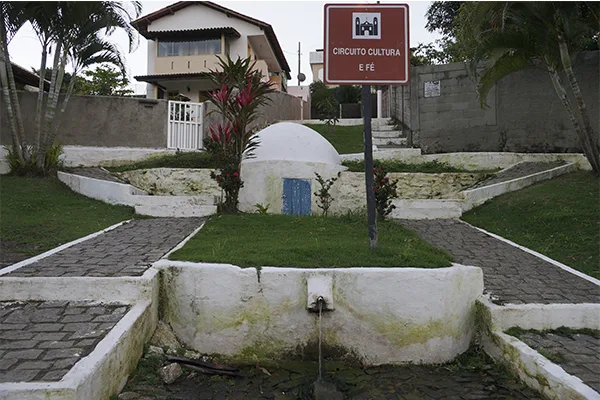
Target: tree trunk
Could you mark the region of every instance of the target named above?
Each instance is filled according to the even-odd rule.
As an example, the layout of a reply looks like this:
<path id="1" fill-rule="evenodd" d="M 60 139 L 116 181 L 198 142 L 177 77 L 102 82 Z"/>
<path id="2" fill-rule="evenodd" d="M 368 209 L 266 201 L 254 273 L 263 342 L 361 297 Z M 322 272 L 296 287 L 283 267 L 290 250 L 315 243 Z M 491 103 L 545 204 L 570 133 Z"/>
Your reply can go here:
<path id="1" fill-rule="evenodd" d="M 555 89 L 565 108 L 569 116 L 578 137 L 584 153 L 591 165 L 597 175 L 600 167 L 599 159 L 594 156 L 591 142 L 581 127 L 573 109 L 559 75 L 556 71 L 549 70 L 550 77 Z"/>
<path id="2" fill-rule="evenodd" d="M 76 73 L 74 72 L 71 77 L 67 91 L 58 113 L 56 116 L 53 127 L 49 134 L 49 142 L 50 146 L 55 140 L 59 129 L 62 122 L 62 118 L 66 109 L 68 103 L 73 92 L 75 83 Z"/>
<path id="3" fill-rule="evenodd" d="M 38 96 L 36 109 L 35 124 L 36 139 L 36 143 L 40 143 L 42 132 L 42 124 L 43 106 L 45 82 L 45 76 L 47 57 L 47 45 L 45 42 L 42 46 L 42 55 L 40 67 L 39 72 L 40 79 L 38 87 Z"/>
<path id="4" fill-rule="evenodd" d="M 49 145 L 48 143 L 51 129 L 53 122 L 62 82 L 62 78 L 60 70 L 64 73 L 66 54 L 62 48 L 62 44 L 60 41 L 56 44 L 54 57 L 53 70 L 51 84 L 45 109 L 43 131 L 38 145 L 37 164 L 39 170 L 45 173 L 45 163 L 46 153 Z"/>
<path id="5" fill-rule="evenodd" d="M 11 98 L 9 91 L 9 78 L 8 69 L 11 68 L 7 45 L 6 30 L 4 22 L 4 15 L 0 15 L 0 84 L 6 106 L 13 145 L 13 151 L 18 157 L 20 162 L 24 164 L 24 160 L 22 148 L 22 143 L 17 126 L 17 121 Z"/>
<path id="6" fill-rule="evenodd" d="M 572 92 L 577 103 L 579 112 L 580 113 L 584 128 L 584 134 L 591 147 L 591 152 L 597 166 L 600 166 L 600 148 L 597 136 L 592 127 L 588 111 L 572 67 L 571 57 L 570 56 L 567 45 L 562 35 L 559 35 L 559 46 L 561 59 L 563 67 L 570 84 Z M 593 168 L 597 175 L 600 175 L 600 169 Z"/>

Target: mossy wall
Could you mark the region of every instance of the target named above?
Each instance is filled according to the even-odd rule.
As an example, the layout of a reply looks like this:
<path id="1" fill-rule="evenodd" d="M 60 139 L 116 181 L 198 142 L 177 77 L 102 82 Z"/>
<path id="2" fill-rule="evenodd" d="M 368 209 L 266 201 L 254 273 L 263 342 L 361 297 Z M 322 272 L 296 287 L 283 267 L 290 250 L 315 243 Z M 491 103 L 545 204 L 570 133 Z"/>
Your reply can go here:
<path id="1" fill-rule="evenodd" d="M 256 269 L 245 269 L 223 264 L 197 264 L 173 262 L 173 266 L 166 271 L 162 293 L 164 319 L 170 324 L 183 344 L 203 353 L 218 353 L 245 360 L 277 359 L 294 354 L 303 358 L 311 357 L 311 348 L 318 338 L 317 314 L 307 312 L 307 277 L 311 274 L 331 274 L 333 278 L 333 299 L 335 310 L 322 315 L 324 346 L 337 352 L 338 356 L 350 356 L 370 365 L 409 362 L 437 363 L 450 360 L 468 348 L 474 331 L 475 300 L 481 294 L 483 285 L 480 268 L 459 266 L 437 269 L 420 269 L 410 268 L 314 270 L 264 267 L 260 270 L 260 279 Z"/>

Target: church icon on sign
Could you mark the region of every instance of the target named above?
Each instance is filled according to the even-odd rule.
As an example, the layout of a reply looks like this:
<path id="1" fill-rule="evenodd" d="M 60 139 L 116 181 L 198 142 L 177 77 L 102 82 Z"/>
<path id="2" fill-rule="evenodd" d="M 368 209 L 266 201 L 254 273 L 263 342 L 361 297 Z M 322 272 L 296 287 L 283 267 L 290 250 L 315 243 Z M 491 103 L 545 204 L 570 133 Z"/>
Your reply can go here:
<path id="1" fill-rule="evenodd" d="M 381 39 L 381 13 L 352 13 L 352 21 L 353 25 L 352 36 L 353 39 Z"/>

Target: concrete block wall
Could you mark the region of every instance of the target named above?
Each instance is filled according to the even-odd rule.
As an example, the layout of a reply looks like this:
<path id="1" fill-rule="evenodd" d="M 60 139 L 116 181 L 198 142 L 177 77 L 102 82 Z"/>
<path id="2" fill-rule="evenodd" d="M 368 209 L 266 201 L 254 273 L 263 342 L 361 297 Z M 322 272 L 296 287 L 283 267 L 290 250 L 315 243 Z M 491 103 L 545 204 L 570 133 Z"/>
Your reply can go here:
<path id="1" fill-rule="evenodd" d="M 300 98 L 280 91 L 268 95 L 270 101 L 266 104 L 260 107 L 258 111 L 259 116 L 254 126 L 261 128 L 276 121 L 283 121 L 308 119 L 310 111 L 310 106 Z M 220 123 L 222 119 L 221 115 L 216 111 L 216 107 L 210 103 L 207 103 L 205 122 L 205 133 L 212 124 Z M 303 106 L 300 105 L 303 101 Z"/>
<path id="2" fill-rule="evenodd" d="M 167 144 L 167 100 L 151 100 L 121 97 L 93 96 L 82 96 L 74 95 L 70 99 L 64 114 L 57 139 L 64 145 L 72 145 L 110 147 L 132 147 L 165 148 Z M 19 99 L 27 139 L 33 141 L 37 94 L 32 92 L 19 92 Z M 12 145 L 10 129 L 5 105 L 0 97 L 0 145 Z"/>
<path id="3" fill-rule="evenodd" d="M 488 107 L 481 109 L 477 94 L 477 80 L 469 74 L 463 62 L 445 65 L 412 67 L 410 86 L 394 88 L 391 92 L 394 96 L 390 99 L 394 116 L 401 120 L 404 110 L 404 124 L 411 128 L 414 144 L 419 144 L 424 153 L 491 151 L 527 152 L 580 152 L 578 140 L 566 111 L 556 93 L 547 72 L 536 69 L 520 71 L 505 77 L 490 91 L 487 101 Z M 600 51 L 581 53 L 575 61 L 574 68 L 596 132 L 600 131 L 599 127 L 600 119 L 600 88 L 598 84 L 600 80 Z M 440 97 L 424 97 L 424 82 L 440 80 Z M 402 111 L 402 96 L 404 92 L 404 106 Z M 563 75 L 563 81 L 566 86 L 568 82 Z M 571 99 L 572 105 L 577 104 Z"/>

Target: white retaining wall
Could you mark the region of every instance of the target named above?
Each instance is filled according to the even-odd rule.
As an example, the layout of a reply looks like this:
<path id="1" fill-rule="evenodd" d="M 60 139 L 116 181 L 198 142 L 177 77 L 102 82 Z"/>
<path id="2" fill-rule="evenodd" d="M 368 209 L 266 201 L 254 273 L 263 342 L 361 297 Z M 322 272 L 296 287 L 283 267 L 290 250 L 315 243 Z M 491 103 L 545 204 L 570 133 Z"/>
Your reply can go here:
<path id="1" fill-rule="evenodd" d="M 335 310 L 322 315 L 324 346 L 340 346 L 366 363 L 373 365 L 404 362 L 435 363 L 449 361 L 468 348 L 474 331 L 474 303 L 483 291 L 482 272 L 480 268 L 456 265 L 450 268 L 428 269 L 400 268 L 303 269 L 263 267 L 258 271 L 253 268 L 242 269 L 233 265 L 194 263 L 163 260 L 154 265 L 164 270 L 163 292 L 165 319 L 173 328 L 179 339 L 187 346 L 203 353 L 217 353 L 250 359 L 278 358 L 287 352 L 317 340 L 318 334 L 315 314 L 307 311 L 307 279 L 313 276 L 332 277 L 331 295 Z"/>
<path id="2" fill-rule="evenodd" d="M 58 172 L 58 178 L 74 191 L 89 197 L 112 204 L 119 204 L 135 207 L 136 213 L 159 217 L 195 217 L 213 215 L 216 211 L 215 200 L 213 196 L 206 195 L 200 196 L 147 196 L 144 191 L 136 188 L 132 185 L 86 177 L 80 175 Z"/>
<path id="3" fill-rule="evenodd" d="M 409 164 L 418 164 L 426 162 L 435 161 L 442 162 L 454 167 L 464 169 L 468 171 L 485 170 L 500 168 L 504 169 L 521 162 L 552 162 L 561 160 L 569 162 L 575 163 L 579 169 L 587 170 L 591 170 L 591 166 L 583 154 L 569 153 L 516 153 L 494 152 L 452 153 L 430 154 L 423 155 L 420 149 L 415 149 L 404 148 L 400 149 L 385 149 L 373 152 L 374 159 L 396 159 Z M 345 154 L 339 155 L 344 160 L 363 160 L 364 153 L 355 153 L 353 154 Z"/>

